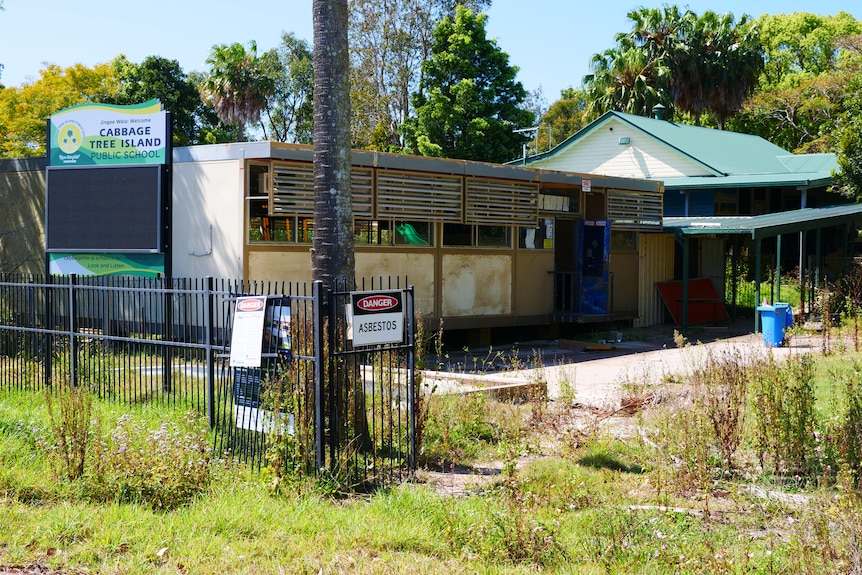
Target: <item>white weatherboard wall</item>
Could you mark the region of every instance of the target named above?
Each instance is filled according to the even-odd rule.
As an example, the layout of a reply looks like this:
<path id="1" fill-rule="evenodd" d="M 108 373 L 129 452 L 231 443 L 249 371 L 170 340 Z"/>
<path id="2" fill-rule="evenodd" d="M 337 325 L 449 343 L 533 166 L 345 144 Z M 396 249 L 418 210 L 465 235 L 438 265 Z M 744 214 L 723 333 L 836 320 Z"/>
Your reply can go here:
<path id="1" fill-rule="evenodd" d="M 173 163 L 173 277 L 191 277 L 242 278 L 243 219 L 244 207 L 242 190 L 244 173 L 241 160 Z"/>
<path id="2" fill-rule="evenodd" d="M 682 155 L 681 153 L 622 122 L 611 118 L 607 123 L 599 126 L 569 147 L 548 158 L 534 161 L 530 166 L 563 171 L 572 171 L 580 173 L 651 179 L 687 176 L 712 175 L 704 167 Z M 619 144 L 620 138 L 629 138 L 629 144 Z"/>

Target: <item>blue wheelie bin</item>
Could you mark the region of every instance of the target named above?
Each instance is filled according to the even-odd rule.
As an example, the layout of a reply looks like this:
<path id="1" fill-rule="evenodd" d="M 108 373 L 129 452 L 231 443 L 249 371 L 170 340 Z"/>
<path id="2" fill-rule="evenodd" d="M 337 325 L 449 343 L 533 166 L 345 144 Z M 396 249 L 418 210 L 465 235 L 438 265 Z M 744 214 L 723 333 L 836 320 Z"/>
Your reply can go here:
<path id="1" fill-rule="evenodd" d="M 762 305 L 757 307 L 757 311 L 761 314 L 761 326 L 764 345 L 768 347 L 778 347 L 782 346 L 784 342 L 785 330 L 788 325 L 788 319 L 792 320 L 792 314 L 789 304 L 785 303 L 777 302 L 773 305 Z"/>

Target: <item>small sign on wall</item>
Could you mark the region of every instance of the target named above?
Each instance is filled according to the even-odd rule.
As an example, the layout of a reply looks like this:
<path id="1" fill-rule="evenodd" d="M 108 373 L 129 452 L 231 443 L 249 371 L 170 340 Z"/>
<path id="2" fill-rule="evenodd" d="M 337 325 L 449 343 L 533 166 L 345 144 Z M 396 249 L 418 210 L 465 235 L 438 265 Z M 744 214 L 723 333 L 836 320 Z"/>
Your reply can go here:
<path id="1" fill-rule="evenodd" d="M 350 320 L 353 344 L 359 346 L 404 342 L 404 316 L 403 291 L 386 291 L 384 292 L 351 292 L 351 322 Z"/>

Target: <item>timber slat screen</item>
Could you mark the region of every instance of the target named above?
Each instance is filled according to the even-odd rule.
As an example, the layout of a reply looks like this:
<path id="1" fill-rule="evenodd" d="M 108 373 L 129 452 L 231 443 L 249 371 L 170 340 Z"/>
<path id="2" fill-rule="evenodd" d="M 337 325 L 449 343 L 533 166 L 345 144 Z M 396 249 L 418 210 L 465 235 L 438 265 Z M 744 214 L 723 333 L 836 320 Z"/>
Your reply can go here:
<path id="1" fill-rule="evenodd" d="M 366 347 L 355 351 L 345 337 L 324 343 L 323 337 L 336 334 L 323 326 L 344 326 L 343 303 L 350 292 L 333 294 L 314 285 L 279 282 L 237 282 L 210 278 L 166 280 L 162 278 L 0 275 L 0 392 L 41 392 L 58 384 L 85 386 L 100 398 L 128 405 L 154 404 L 198 413 L 209 421 L 216 450 L 259 468 L 278 434 L 288 459 L 314 473 L 328 467 L 347 474 L 353 485 L 410 477 L 414 468 L 412 288 L 404 290 L 410 302 L 404 345 Z M 229 361 L 234 309 L 238 296 L 266 296 L 268 315 L 262 335 L 261 367 L 232 368 Z M 268 337 L 272 330 L 283 330 L 283 335 Z M 383 280 L 370 284 L 376 289 Z"/>

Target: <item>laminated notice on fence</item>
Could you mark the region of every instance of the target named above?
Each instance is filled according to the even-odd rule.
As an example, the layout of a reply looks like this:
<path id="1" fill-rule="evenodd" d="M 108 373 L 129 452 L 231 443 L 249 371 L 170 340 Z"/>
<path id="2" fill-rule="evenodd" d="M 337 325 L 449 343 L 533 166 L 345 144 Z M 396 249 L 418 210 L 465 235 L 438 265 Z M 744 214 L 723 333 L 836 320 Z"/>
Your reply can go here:
<path id="1" fill-rule="evenodd" d="M 229 366 L 234 367 L 260 367 L 261 359 L 266 301 L 266 296 L 250 296 L 248 297 L 237 297 L 232 331 Z"/>
<path id="2" fill-rule="evenodd" d="M 351 292 L 352 337 L 353 345 L 358 346 L 393 343 L 404 343 L 404 316 L 403 291 L 387 291 L 385 292 Z"/>

